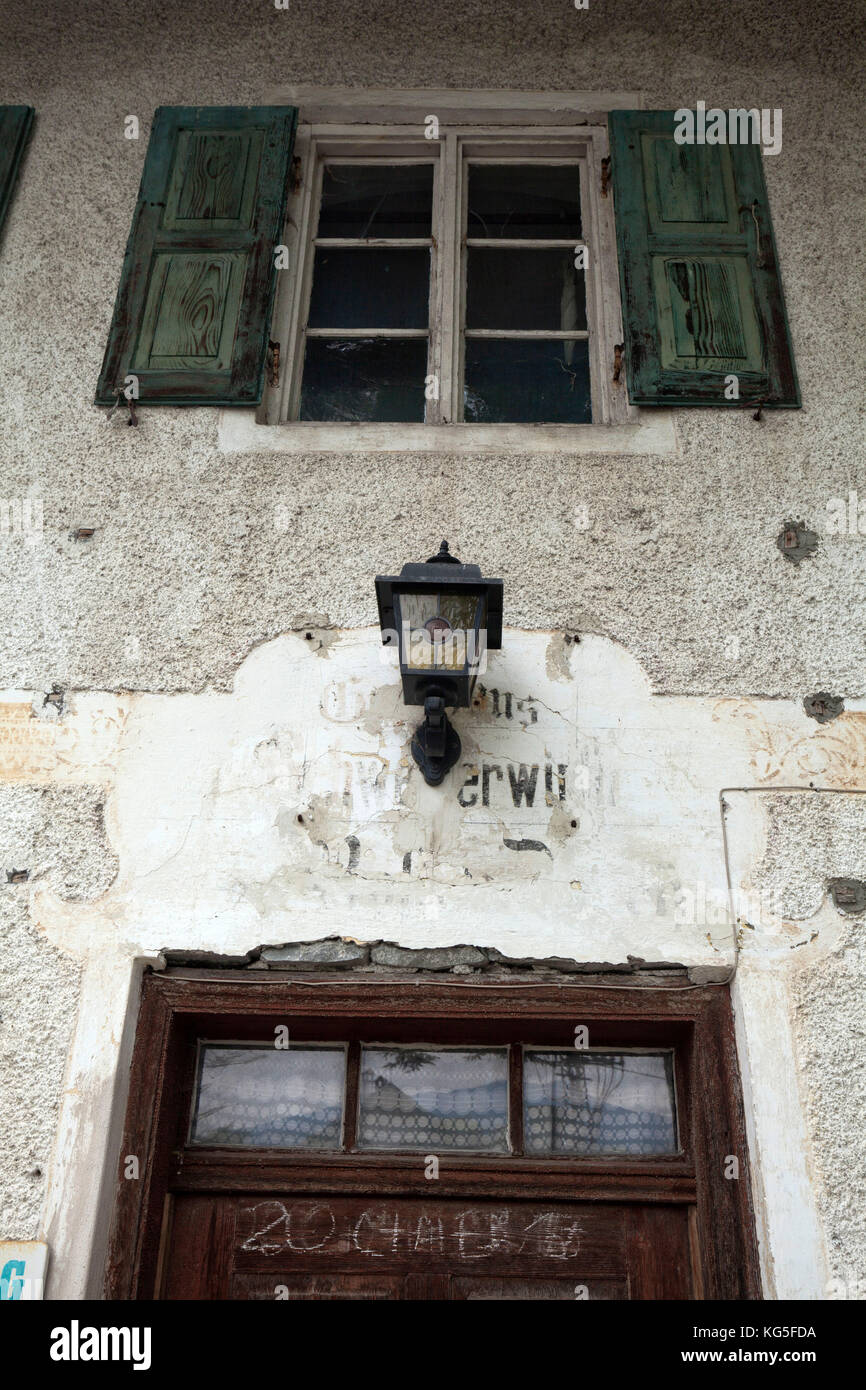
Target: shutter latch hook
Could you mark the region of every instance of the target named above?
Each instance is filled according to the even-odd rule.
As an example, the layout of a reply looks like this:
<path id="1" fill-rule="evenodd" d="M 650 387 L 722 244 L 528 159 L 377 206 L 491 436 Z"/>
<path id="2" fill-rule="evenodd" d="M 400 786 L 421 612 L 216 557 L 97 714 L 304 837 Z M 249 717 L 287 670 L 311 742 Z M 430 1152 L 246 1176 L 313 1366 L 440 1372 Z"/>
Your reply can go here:
<path id="1" fill-rule="evenodd" d="M 741 205 L 739 211 L 742 212 L 751 212 L 755 228 L 756 246 L 756 265 L 760 268 L 765 268 L 767 264 L 762 245 L 760 226 L 757 214 L 758 203 L 756 199 L 750 205 Z"/>

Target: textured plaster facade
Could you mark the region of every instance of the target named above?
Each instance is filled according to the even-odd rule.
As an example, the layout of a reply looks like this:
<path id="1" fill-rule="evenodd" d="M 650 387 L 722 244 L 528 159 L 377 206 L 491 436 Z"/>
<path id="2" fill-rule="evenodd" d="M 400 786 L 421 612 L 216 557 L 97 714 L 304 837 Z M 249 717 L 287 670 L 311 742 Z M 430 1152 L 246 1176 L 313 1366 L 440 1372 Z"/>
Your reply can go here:
<path id="1" fill-rule="evenodd" d="M 741 953 L 735 995 L 767 1292 L 823 1297 L 827 1278 L 866 1279 L 862 1218 L 863 915 L 845 917 L 826 894 L 830 877 L 864 878 L 866 507 L 862 374 L 864 160 L 860 4 L 733 4 L 716 10 L 658 0 L 625 11 L 600 0 L 579 13 L 567 1 L 445 0 L 435 6 L 310 1 L 279 12 L 266 3 L 52 5 L 8 0 L 0 17 L 0 101 L 34 104 L 38 119 L 0 247 L 0 498 L 42 502 L 41 533 L 0 533 L 2 846 L 2 1235 L 23 1239 L 50 1231 L 68 1291 L 90 1288 L 104 1202 L 98 1186 L 119 1111 L 138 967 L 165 951 L 230 953 L 342 934 L 407 946 L 478 945 L 519 957 L 559 956 L 585 963 L 674 962 L 727 976 L 734 959 L 725 862 L 739 899 Z M 783 108 L 783 150 L 764 163 L 804 404 L 800 412 L 675 411 L 676 451 L 665 455 L 345 456 L 222 452 L 216 409 L 142 410 L 135 431 L 91 406 L 154 108 L 162 104 L 258 103 L 286 83 L 640 91 L 648 109 L 693 103 Z M 500 667 L 520 696 L 545 701 L 538 723 L 504 732 L 468 716 L 461 722 L 469 757 L 512 763 L 565 764 L 592 774 L 534 815 L 505 803 L 472 828 L 467 809 L 419 787 L 405 760 L 409 723 L 375 642 L 372 576 L 425 554 L 445 534 L 458 554 L 505 578 L 507 636 Z M 816 553 L 795 567 L 775 544 L 785 521 L 802 521 L 820 537 Z M 822 689 L 844 698 L 845 713 L 822 727 L 804 714 L 802 699 Z M 555 852 L 509 850 L 504 839 L 541 841 Z M 700 924 L 699 895 L 720 906 L 718 920 Z M 122 138 L 126 115 L 139 115 L 141 139 Z M 67 692 L 62 710 L 43 702 L 52 685 Z M 838 534 L 839 499 L 855 523 Z M 10 869 L 29 869 L 27 882 L 3 883 Z M 299 729 L 322 756 L 313 766 Z M 452 926 L 454 894 L 466 925 Z"/>

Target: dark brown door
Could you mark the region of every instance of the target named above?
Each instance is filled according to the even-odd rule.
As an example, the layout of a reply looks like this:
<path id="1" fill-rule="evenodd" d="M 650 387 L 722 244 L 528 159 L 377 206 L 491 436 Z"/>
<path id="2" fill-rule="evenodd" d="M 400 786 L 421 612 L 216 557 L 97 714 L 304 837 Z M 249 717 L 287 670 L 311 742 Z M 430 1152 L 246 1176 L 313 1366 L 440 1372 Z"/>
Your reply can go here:
<path id="1" fill-rule="evenodd" d="M 177 971 L 145 976 L 122 1154 L 141 1155 L 141 1180 L 129 1183 L 121 1164 L 105 1291 L 112 1299 L 388 1299 L 732 1299 L 761 1297 L 731 1009 L 727 989 L 692 986 L 684 976 L 656 990 L 599 979 L 598 986 L 497 982 L 478 986 L 344 979 Z M 575 1020 L 589 1025 L 592 1047 L 575 1060 Z M 292 1047 L 278 1054 L 275 1038 L 289 1023 Z M 739 1158 L 739 1180 L 728 1180 L 731 1155 Z"/>
<path id="2" fill-rule="evenodd" d="M 693 1297 L 688 1207 L 551 1202 L 466 1201 L 327 1196 L 323 1197 L 185 1196 L 175 1200 L 171 1218 L 163 1297 L 170 1299 L 290 1299 L 561 1300 L 688 1299 Z"/>

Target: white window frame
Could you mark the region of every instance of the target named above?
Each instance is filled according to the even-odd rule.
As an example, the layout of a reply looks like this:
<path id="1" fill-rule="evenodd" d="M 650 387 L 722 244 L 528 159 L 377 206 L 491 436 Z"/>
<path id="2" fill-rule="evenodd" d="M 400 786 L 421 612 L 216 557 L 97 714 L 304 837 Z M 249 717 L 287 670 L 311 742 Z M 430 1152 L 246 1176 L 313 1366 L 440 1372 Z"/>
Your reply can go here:
<path id="1" fill-rule="evenodd" d="M 539 452 L 667 453 L 677 450 L 671 411 L 644 411 L 628 404 L 624 370 L 614 382 L 614 346 L 623 339 L 612 196 L 602 192 L 603 161 L 609 157 L 606 111 L 642 105 L 637 94 L 560 94 L 416 91 L 358 92 L 299 87 L 270 94 L 270 101 L 298 105 L 300 114 L 294 154 L 296 176 L 288 202 L 285 232 L 289 269 L 280 275 L 270 335 L 280 346 L 280 381 L 268 386 L 258 412 L 222 410 L 219 442 L 226 451 L 283 452 Z M 583 236 L 590 252 L 585 270 L 592 424 L 480 424 L 453 420 L 462 389 L 464 270 L 456 261 L 467 254 L 463 229 L 468 160 L 476 159 L 579 163 Z M 428 371 L 439 377 L 439 400 L 428 402 L 424 423 L 310 422 L 296 420 L 305 343 L 305 317 L 309 302 L 324 160 L 384 162 L 429 160 L 435 162 Z M 439 140 L 425 138 L 425 121 L 434 114 L 439 122 Z"/>

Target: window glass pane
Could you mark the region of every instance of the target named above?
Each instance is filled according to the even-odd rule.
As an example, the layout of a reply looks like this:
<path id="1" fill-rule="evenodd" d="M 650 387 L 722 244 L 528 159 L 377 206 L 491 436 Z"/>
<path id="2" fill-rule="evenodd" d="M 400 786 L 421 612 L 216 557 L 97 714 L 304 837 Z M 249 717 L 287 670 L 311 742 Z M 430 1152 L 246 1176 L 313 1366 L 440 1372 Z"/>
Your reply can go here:
<path id="1" fill-rule="evenodd" d="M 470 248 L 468 252 L 466 328 L 517 330 L 521 329 L 582 330 L 586 328 L 586 310 L 584 273 L 575 268 L 573 252 L 569 249 L 539 250 Z"/>
<path id="2" fill-rule="evenodd" d="M 586 423 L 592 420 L 587 340 L 518 340 L 466 338 L 465 342 L 464 419 L 473 423 Z"/>
<path id="3" fill-rule="evenodd" d="M 524 1056 L 524 1123 L 526 1152 L 556 1154 L 656 1154 L 677 1152 L 672 1054 L 631 1054 L 525 1051 Z"/>
<path id="4" fill-rule="evenodd" d="M 327 165 L 323 172 L 322 199 L 317 233 L 319 237 L 362 238 L 391 237 L 425 237 L 431 235 L 433 163 L 416 165 Z"/>
<path id="5" fill-rule="evenodd" d="M 580 238 L 579 165 L 498 165 L 470 164 L 468 175 L 468 211 L 467 234 L 470 238 L 497 237 L 540 239 Z"/>
<path id="6" fill-rule="evenodd" d="M 470 1051 L 362 1048 L 361 1063 L 358 1144 L 359 1148 L 435 1151 L 450 1150 L 507 1152 L 508 1148 L 508 1050 L 476 1049 Z"/>
<path id="7" fill-rule="evenodd" d="M 316 248 L 308 326 L 339 329 L 354 328 L 426 328 L 428 323 L 430 252 L 427 248 L 396 249 L 346 249 Z"/>
<path id="8" fill-rule="evenodd" d="M 423 422 L 425 410 L 424 385 L 429 347 L 426 339 L 385 339 L 367 338 L 341 339 L 337 337 L 307 339 L 299 417 L 303 420 L 332 421 Z"/>
<path id="9" fill-rule="evenodd" d="M 209 1045 L 203 1046 L 192 1136 L 194 1144 L 323 1149 L 338 1149 L 341 1144 L 345 1064 L 344 1049 L 299 1047 L 281 1050 L 270 1047 L 229 1047 Z"/>

